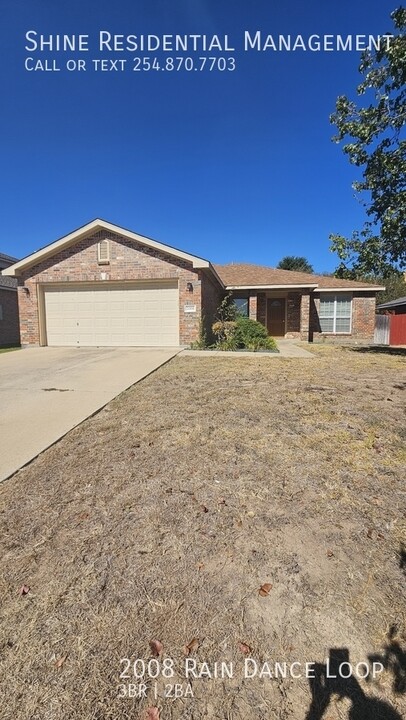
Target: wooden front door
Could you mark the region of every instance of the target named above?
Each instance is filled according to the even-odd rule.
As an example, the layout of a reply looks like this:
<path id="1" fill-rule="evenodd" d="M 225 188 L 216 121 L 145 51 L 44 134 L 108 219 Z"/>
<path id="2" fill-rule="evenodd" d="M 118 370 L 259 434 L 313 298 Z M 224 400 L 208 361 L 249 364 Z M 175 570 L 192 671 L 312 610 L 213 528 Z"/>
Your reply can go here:
<path id="1" fill-rule="evenodd" d="M 270 335 L 274 337 L 283 337 L 286 331 L 285 326 L 286 302 L 285 298 L 267 298 L 267 328 Z"/>

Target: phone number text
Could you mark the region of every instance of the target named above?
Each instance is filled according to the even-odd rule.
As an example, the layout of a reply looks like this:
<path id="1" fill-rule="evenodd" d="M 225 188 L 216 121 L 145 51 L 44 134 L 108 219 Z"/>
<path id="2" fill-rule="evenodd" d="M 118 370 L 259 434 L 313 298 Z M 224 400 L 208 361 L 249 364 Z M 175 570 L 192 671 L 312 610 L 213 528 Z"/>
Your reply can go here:
<path id="1" fill-rule="evenodd" d="M 236 68 L 236 61 L 234 57 L 210 56 L 202 56 L 197 58 L 180 56 L 176 57 L 169 56 L 161 60 L 157 57 L 133 57 L 133 71 L 138 72 L 158 71 L 177 72 L 182 71 L 191 72 L 195 71 L 202 72 L 204 71 L 213 72 L 217 71 L 222 72 L 233 72 Z"/>

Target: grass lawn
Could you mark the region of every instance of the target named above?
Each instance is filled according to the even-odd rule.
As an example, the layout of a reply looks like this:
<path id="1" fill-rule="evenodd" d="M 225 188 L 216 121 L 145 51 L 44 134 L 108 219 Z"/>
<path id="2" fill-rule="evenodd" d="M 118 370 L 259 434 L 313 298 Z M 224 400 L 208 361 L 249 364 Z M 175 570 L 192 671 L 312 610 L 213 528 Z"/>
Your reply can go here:
<path id="1" fill-rule="evenodd" d="M 123 720 L 131 717 L 170 720 L 344 720 L 399 720 L 406 715 L 405 573 L 406 569 L 405 437 L 406 379 L 405 356 L 329 347 L 314 346 L 315 360 L 294 359 L 178 357 L 126 392 L 0 486 L 0 716 L 2 720 Z M 148 680 L 144 698 L 119 697 L 134 679 L 119 678 L 128 665 L 121 658 L 148 660 L 162 650 L 169 676 Z M 281 663 L 279 677 L 245 677 L 244 662 L 250 656 L 265 673 Z M 327 677 L 326 659 L 334 676 L 338 660 L 349 659 L 356 675 L 348 679 Z M 383 663 L 385 670 L 367 681 L 360 678 L 369 660 Z M 233 666 L 232 677 L 207 677 L 221 661 Z M 185 659 L 203 677 L 185 678 Z M 181 690 L 165 687 L 179 683 Z"/>

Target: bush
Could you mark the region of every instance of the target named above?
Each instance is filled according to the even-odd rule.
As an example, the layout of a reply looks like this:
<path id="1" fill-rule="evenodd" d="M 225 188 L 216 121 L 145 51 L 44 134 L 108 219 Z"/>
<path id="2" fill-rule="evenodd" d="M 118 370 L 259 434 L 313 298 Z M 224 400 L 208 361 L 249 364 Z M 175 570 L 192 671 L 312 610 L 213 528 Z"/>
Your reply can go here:
<path id="1" fill-rule="evenodd" d="M 260 323 L 245 317 L 238 316 L 234 321 L 218 321 L 211 327 L 216 338 L 216 348 L 222 350 L 229 350 L 246 349 L 254 351 L 265 350 L 277 351 L 277 346 L 275 340 L 269 336 L 265 327 Z"/>
<path id="2" fill-rule="evenodd" d="M 277 350 L 277 348 L 275 340 L 269 336 L 265 327 L 259 322 L 246 317 L 238 317 L 235 323 L 235 329 L 234 336 L 237 348 L 244 348 L 252 350 Z"/>
<path id="3" fill-rule="evenodd" d="M 216 338 L 216 348 L 224 350 L 235 350 L 236 348 L 235 334 L 236 322 L 234 321 L 218 321 L 212 325 L 212 330 Z"/>
<path id="4" fill-rule="evenodd" d="M 236 320 L 237 314 L 237 309 L 235 305 L 233 299 L 232 294 L 230 291 L 223 299 L 220 305 L 217 309 L 216 318 L 215 316 L 216 321 L 221 322 L 231 322 Z"/>

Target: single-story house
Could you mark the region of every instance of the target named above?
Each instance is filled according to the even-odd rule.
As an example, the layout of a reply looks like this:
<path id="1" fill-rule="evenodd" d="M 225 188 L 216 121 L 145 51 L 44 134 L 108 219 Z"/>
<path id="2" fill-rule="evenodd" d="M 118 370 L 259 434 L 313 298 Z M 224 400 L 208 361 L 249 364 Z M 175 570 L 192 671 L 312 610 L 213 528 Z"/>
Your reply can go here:
<path id="1" fill-rule="evenodd" d="M 3 270 L 8 267 L 17 262 L 17 259 L 6 254 L 0 253 L 0 347 L 8 347 L 20 344 L 19 318 L 18 307 L 17 284 L 17 279 L 13 277 L 7 277 L 3 275 Z"/>
<path id="2" fill-rule="evenodd" d="M 187 346 L 198 339 L 202 325 L 209 332 L 218 307 L 225 294 L 231 292 L 240 311 L 264 324 L 272 336 L 308 340 L 324 337 L 362 342 L 373 342 L 375 314 L 375 295 L 383 287 L 364 283 L 246 264 L 216 265 L 207 260 L 140 235 L 100 219 L 97 219 L 33 253 L 8 268 L 4 273 L 17 279 L 22 343 L 29 345 L 78 346 Z"/>

